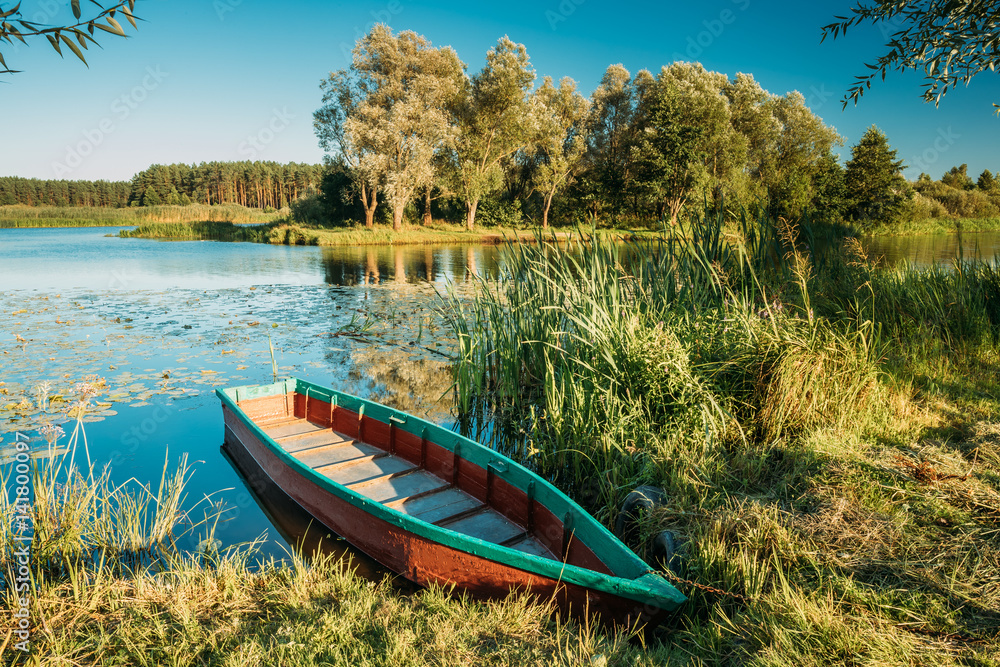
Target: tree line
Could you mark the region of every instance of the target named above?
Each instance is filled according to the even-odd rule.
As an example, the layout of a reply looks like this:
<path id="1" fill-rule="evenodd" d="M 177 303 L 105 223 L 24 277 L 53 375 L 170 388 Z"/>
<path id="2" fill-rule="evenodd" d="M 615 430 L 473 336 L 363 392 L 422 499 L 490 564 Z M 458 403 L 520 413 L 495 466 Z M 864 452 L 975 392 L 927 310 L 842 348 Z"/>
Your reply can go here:
<path id="1" fill-rule="evenodd" d="M 127 181 L 88 181 L 44 180 L 32 178 L 12 177 L 0 177 L 0 205 L 55 206 L 122 207 L 127 205 L 131 195 L 131 183 Z"/>
<path id="2" fill-rule="evenodd" d="M 129 205 L 149 205 L 198 203 L 207 204 L 238 204 L 249 208 L 280 209 L 289 206 L 296 200 L 315 191 L 323 177 L 324 166 L 295 163 L 284 164 L 260 161 L 242 161 L 238 162 L 210 162 L 192 166 L 184 164 L 154 165 L 133 177 Z"/>
<path id="3" fill-rule="evenodd" d="M 352 65 L 322 80 L 323 104 L 314 114 L 314 128 L 331 167 L 346 176 L 370 226 L 381 201 L 389 206 L 394 227 L 399 230 L 407 205 L 422 204 L 427 219 L 433 199 L 450 199 L 462 206 L 467 227 L 473 228 L 480 204 L 489 200 L 525 212 L 547 226 L 551 212 L 568 220 L 584 215 L 619 219 L 661 217 L 674 221 L 687 203 L 766 200 L 777 215 L 799 215 L 808 210 L 823 209 L 830 184 L 842 174 L 833 148 L 843 143 L 837 132 L 809 110 L 802 94 L 771 95 L 746 73 L 732 79 L 693 63 L 672 63 L 654 75 L 645 69 L 633 75 L 621 65 L 610 65 L 592 96 L 584 97 L 569 77 L 556 82 L 546 76 L 538 87 L 525 47 L 504 37 L 488 52 L 484 68 L 470 77 L 453 49 L 434 47 L 425 38 L 407 30 L 395 36 L 387 26 L 377 25 L 356 44 Z M 344 200 L 344 192 L 324 192 L 332 202 Z"/>
<path id="4" fill-rule="evenodd" d="M 913 203 L 914 217 L 925 218 L 949 217 L 954 218 L 986 218 L 1000 216 L 1000 179 L 987 168 L 974 181 L 968 173 L 967 164 L 951 167 L 939 180 L 934 180 L 927 174 L 922 173 L 913 185 L 914 195 Z"/>
<path id="5" fill-rule="evenodd" d="M 683 207 L 766 207 L 773 217 L 853 222 L 861 227 L 938 216 L 987 217 L 1000 215 L 1000 186 L 988 170 L 975 184 L 962 168 L 936 182 L 924 175 L 913 184 L 902 177 L 904 166 L 879 128 L 872 126 L 851 150 L 843 166 L 835 150 L 844 140 L 809 109 L 801 93 L 770 94 L 747 73 L 730 78 L 695 63 L 673 62 L 654 74 L 644 69 L 633 75 L 620 64 L 608 67 L 594 93 L 585 98 L 571 79 L 537 81 L 525 47 L 504 37 L 488 52 L 483 69 L 470 76 L 451 47 L 437 47 L 411 30 L 394 35 L 388 26 L 377 25 L 355 45 L 352 64 L 321 81 L 322 105 L 314 114 L 314 127 L 328 165 L 318 198 L 293 210 L 302 221 L 333 221 L 363 218 L 370 227 L 378 217 L 400 229 L 404 215 L 429 221 L 435 213 L 451 221 L 462 217 L 471 230 L 480 212 L 493 223 L 517 223 L 527 218 L 547 227 L 551 216 L 568 223 L 586 219 L 633 223 L 666 219 L 675 224 Z"/>
<path id="6" fill-rule="evenodd" d="M 194 203 L 213 204 L 238 204 L 249 208 L 280 209 L 305 196 L 316 192 L 326 169 L 321 165 L 249 161 L 238 162 L 211 162 L 194 165 L 179 164 L 151 166 L 128 181 L 75 181 L 30 179 L 18 177 L 0 177 L 0 205 L 121 207 L 171 204 L 182 205 Z"/>

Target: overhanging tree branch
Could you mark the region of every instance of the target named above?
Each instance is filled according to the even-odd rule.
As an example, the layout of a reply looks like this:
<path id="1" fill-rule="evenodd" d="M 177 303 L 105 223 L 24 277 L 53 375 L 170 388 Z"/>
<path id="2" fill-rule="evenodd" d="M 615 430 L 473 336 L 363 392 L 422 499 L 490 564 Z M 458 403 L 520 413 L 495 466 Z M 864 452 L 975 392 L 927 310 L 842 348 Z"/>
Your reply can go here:
<path id="1" fill-rule="evenodd" d="M 53 26 L 23 19 L 20 12 L 21 2 L 8 9 L 0 3 L 0 47 L 9 44 L 13 45 L 15 39 L 27 46 L 29 39 L 45 36 L 58 55 L 63 56 L 63 47 L 67 48 L 87 66 L 83 51 L 88 50 L 90 44 L 100 46 L 94 36 L 98 30 L 122 37 L 127 37 L 123 27 L 115 17 L 119 12 L 137 30 L 137 25 L 134 10 L 135 0 L 123 0 L 107 8 L 95 0 L 88 0 L 101 11 L 89 19 L 82 20 L 82 11 L 79 0 L 71 0 L 71 8 L 77 23 L 63 26 Z M 0 50 L 0 74 L 13 74 L 20 70 L 10 70 Z"/>
<path id="2" fill-rule="evenodd" d="M 986 71 L 995 72 L 1000 60 L 1000 0 L 879 0 L 875 2 L 860 2 L 851 9 L 852 16 L 836 16 L 837 22 L 822 27 L 824 41 L 828 36 L 834 39 L 846 34 L 848 29 L 865 23 L 886 25 L 892 31 L 885 46 L 890 49 L 874 63 L 866 63 L 869 73 L 857 77 L 843 99 L 845 108 L 852 100 L 856 105 L 877 76 L 884 81 L 888 71 L 923 71 L 925 80 L 922 97 L 937 106 L 949 90 L 961 83 L 967 84 L 977 75 Z"/>

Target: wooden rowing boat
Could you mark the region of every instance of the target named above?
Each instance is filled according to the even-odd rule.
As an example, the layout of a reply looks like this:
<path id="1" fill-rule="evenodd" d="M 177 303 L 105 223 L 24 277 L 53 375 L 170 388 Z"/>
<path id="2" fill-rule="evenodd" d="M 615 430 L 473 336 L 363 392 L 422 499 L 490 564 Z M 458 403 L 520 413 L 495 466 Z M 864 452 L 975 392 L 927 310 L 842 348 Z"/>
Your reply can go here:
<path id="1" fill-rule="evenodd" d="M 296 378 L 272 384 L 216 390 L 223 406 L 226 445 L 243 447 L 276 484 L 316 519 L 389 569 L 421 585 L 446 584 L 480 598 L 505 596 L 516 588 L 556 602 L 562 611 L 576 616 L 597 615 L 604 624 L 629 626 L 658 623 L 685 601 L 684 596 L 574 502 L 542 478 L 500 454 L 447 429 L 390 408 Z"/>

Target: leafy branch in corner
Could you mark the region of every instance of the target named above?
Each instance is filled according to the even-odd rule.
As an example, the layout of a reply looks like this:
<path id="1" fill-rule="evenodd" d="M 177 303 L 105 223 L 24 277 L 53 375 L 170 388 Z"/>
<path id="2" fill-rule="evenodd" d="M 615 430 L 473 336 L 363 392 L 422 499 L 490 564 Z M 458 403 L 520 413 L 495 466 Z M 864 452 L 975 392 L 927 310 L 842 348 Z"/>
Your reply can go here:
<path id="1" fill-rule="evenodd" d="M 892 32 L 885 46 L 890 50 L 873 63 L 866 63 L 869 73 L 857 77 L 843 99 L 845 108 L 852 100 L 856 105 L 877 76 L 884 81 L 888 71 L 923 71 L 925 80 L 922 98 L 937 105 L 947 92 L 961 83 L 967 84 L 977 75 L 986 71 L 995 72 L 1000 60 L 1000 0 L 879 0 L 875 2 L 860 2 L 851 9 L 852 16 L 836 16 L 837 22 L 822 27 L 823 41 L 829 36 L 835 39 L 846 34 L 848 29 L 866 23 L 873 25 L 884 24 Z M 994 104 L 999 114 L 1000 105 Z"/>
<path id="2" fill-rule="evenodd" d="M 53 26 L 24 19 L 20 12 L 21 2 L 6 10 L 0 3 L 0 48 L 8 44 L 14 45 L 16 40 L 28 46 L 28 39 L 45 36 L 58 55 L 63 56 L 63 48 L 67 48 L 87 66 L 87 62 L 83 52 L 89 49 L 90 44 L 100 46 L 94 36 L 97 31 L 103 31 L 116 36 L 127 37 L 122 25 L 115 17 L 119 13 L 137 30 L 137 25 L 134 13 L 135 0 L 123 0 L 107 8 L 95 0 L 88 0 L 100 10 L 97 14 L 86 20 L 82 19 L 80 0 L 71 0 L 71 7 L 77 23 L 63 26 Z M 0 74 L 11 74 L 20 71 L 10 69 L 0 50 Z"/>

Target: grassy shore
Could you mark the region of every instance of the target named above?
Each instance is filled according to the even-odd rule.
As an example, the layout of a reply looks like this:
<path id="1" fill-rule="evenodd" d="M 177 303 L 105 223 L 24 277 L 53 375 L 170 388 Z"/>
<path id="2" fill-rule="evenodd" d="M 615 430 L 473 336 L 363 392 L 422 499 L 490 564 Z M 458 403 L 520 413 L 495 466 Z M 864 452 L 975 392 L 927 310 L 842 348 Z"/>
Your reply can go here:
<path id="1" fill-rule="evenodd" d="M 598 240 L 562 251 L 522 245 L 509 250 L 507 281 L 481 294 L 472 306 L 455 299 L 448 312 L 462 351 L 456 370 L 457 399 L 464 428 L 556 481 L 609 526 L 630 489 L 649 483 L 665 490 L 665 502 L 643 518 L 633 548 L 651 557 L 650 538 L 668 529 L 679 546 L 683 576 L 724 593 L 680 585 L 691 601 L 665 641 L 691 656 L 681 664 L 816 665 L 1000 665 L 1000 354 L 1000 268 L 981 261 L 927 271 L 878 268 L 852 241 L 821 256 L 807 255 L 798 229 L 746 220 L 739 240 L 726 240 L 719 220 L 701 219 L 661 241 L 623 246 Z"/>
<path id="2" fill-rule="evenodd" d="M 38 591 L 32 617 L 49 621 L 36 625 L 33 641 L 35 655 L 45 656 L 40 664 L 70 664 L 150 666 L 171 665 L 311 666 L 322 665 L 351 667 L 383 665 L 387 667 L 527 665 L 664 665 L 671 655 L 666 648 L 649 651 L 630 643 L 628 633 L 608 637 L 578 625 L 560 625 L 551 619 L 549 609 L 516 595 L 500 602 L 486 604 L 451 596 L 441 589 L 424 590 L 408 596 L 399 596 L 388 582 L 372 583 L 354 576 L 342 563 L 325 556 L 290 564 L 273 564 L 251 573 L 245 554 L 175 562 L 168 572 L 144 572 L 128 578 L 83 578 L 78 584 L 48 582 Z M 15 664 L 34 664 L 7 647 L 5 657 Z"/>
<path id="3" fill-rule="evenodd" d="M 1000 218 L 929 218 L 927 219 L 907 221 L 891 225 L 881 225 L 860 230 L 859 234 L 871 236 L 904 236 L 927 235 L 944 235 L 953 234 L 958 231 L 971 233 L 1000 231 Z"/>
<path id="4" fill-rule="evenodd" d="M 253 227 L 244 227 L 224 222 L 209 223 L 199 222 L 145 224 L 133 230 L 122 231 L 119 235 L 125 238 L 172 239 L 239 241 L 292 245 L 347 246 L 377 245 L 450 244 L 460 243 L 473 244 L 499 244 L 511 239 L 536 240 L 535 234 L 531 231 L 500 228 L 481 228 L 470 232 L 461 224 L 436 223 L 427 226 L 406 225 L 397 233 L 387 226 L 378 225 L 370 229 L 363 226 L 328 228 L 291 224 L 285 221 L 279 221 Z M 565 240 L 579 234 L 574 231 L 557 231 L 545 237 Z"/>
<path id="5" fill-rule="evenodd" d="M 236 205 L 211 206 L 194 204 L 185 206 L 160 206 L 123 208 L 30 206 L 14 205 L 0 206 L 0 228 L 88 227 L 93 226 L 135 226 L 152 223 L 213 222 L 223 221 L 240 224 L 270 222 L 286 217 L 289 211 L 269 213 Z"/>
<path id="6" fill-rule="evenodd" d="M 402 667 L 485 665 L 661 665 L 676 653 L 667 647 L 644 649 L 635 633 L 602 634 L 585 624 L 563 623 L 553 616 L 553 607 L 518 594 L 490 603 L 472 601 L 439 588 L 401 594 L 388 579 L 377 583 L 355 576 L 346 563 L 322 552 L 262 563 L 255 560 L 253 544 L 216 550 L 213 529 L 219 508 L 186 504 L 183 491 L 189 472 L 185 460 L 165 471 L 159 487 L 112 484 L 107 476 L 85 465 L 86 443 L 82 422 L 91 406 L 85 385 L 70 411 L 77 419 L 68 439 L 54 429 L 43 430 L 52 447 L 66 453 L 32 463 L 30 587 L 15 593 L 19 541 L 13 492 L 0 494 L 0 637 L 2 664 L 169 665 L 380 665 Z M 20 651 L 17 617 L 27 600 L 29 652 Z M 0 484 L 6 491 L 15 487 L 13 466 L 0 467 Z M 179 544 L 198 544 L 193 550 L 180 549 Z M 207 518 L 191 524 L 198 513 Z"/>

